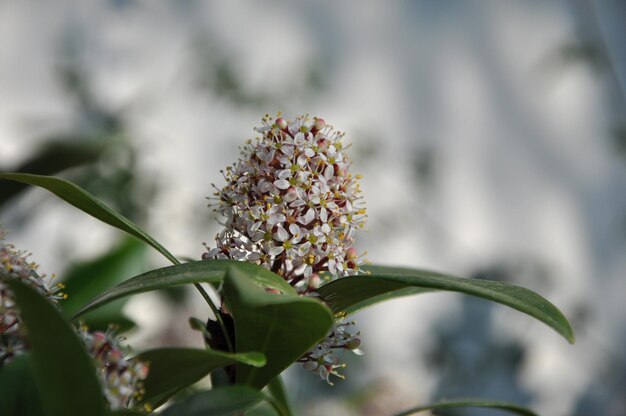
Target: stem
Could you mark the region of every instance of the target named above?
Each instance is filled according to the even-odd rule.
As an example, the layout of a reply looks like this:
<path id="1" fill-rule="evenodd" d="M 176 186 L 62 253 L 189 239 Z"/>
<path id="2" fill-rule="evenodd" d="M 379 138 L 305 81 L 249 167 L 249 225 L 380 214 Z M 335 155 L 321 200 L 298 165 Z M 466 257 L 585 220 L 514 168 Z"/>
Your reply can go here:
<path id="1" fill-rule="evenodd" d="M 289 284 L 293 287 L 298 283 L 304 279 L 305 278 L 304 275 L 301 275 L 295 278 L 290 281 L 289 280 Z"/>
<path id="2" fill-rule="evenodd" d="M 16 318 L 14 321 L 6 326 L 1 327 L 0 330 L 0 334 L 4 333 L 4 332 L 12 327 L 18 323 L 18 319 Z"/>
<path id="3" fill-rule="evenodd" d="M 203 287 L 198 283 L 194 283 L 194 285 L 206 302 L 215 316 L 218 323 L 223 334 L 228 347 L 230 352 L 234 352 L 233 345 L 226 327 L 221 317 L 219 310 L 213 302 Z M 176 265 L 180 265 L 181 263 L 176 257 L 172 256 L 167 256 L 172 263 Z"/>
<path id="4" fill-rule="evenodd" d="M 201 295 L 205 300 L 209 306 L 215 317 L 220 327 L 229 350 L 231 353 L 234 352 L 234 349 L 225 325 L 221 316 L 220 312 L 210 298 L 208 294 L 202 286 L 198 283 L 194 283 L 194 285 Z"/>

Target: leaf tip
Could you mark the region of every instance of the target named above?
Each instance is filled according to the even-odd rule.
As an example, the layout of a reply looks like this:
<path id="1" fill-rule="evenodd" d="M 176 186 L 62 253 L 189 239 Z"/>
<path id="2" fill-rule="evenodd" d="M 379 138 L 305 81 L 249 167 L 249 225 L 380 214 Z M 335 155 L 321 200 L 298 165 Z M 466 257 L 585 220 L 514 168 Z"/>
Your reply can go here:
<path id="1" fill-rule="evenodd" d="M 242 353 L 240 356 L 240 360 L 242 363 L 250 365 L 254 367 L 262 367 L 266 365 L 267 361 L 265 354 L 258 352 L 251 352 L 247 353 Z"/>

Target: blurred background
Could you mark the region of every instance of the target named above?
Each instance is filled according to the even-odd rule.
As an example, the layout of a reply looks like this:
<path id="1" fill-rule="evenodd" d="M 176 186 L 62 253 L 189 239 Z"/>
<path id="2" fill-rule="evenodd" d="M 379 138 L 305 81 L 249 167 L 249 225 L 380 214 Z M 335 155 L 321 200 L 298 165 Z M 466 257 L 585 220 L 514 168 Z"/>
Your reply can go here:
<path id="1" fill-rule="evenodd" d="M 474 397 L 508 400 L 531 406 L 543 415 L 626 415 L 626 25 L 626 4 L 622 1 L 319 1 L 251 1 L 233 2 L 112 0 L 95 2 L 0 1 L 0 170 L 59 175 L 75 181 L 142 226 L 179 257 L 199 259 L 206 241 L 210 246 L 219 228 L 205 198 L 211 193 L 210 183 L 223 184 L 219 170 L 237 159 L 239 145 L 252 136 L 263 114 L 281 111 L 289 118 L 302 113 L 317 115 L 347 133 L 354 170 L 360 173 L 369 212 L 368 232 L 357 236 L 359 250 L 368 250 L 371 262 L 434 269 L 464 276 L 513 282 L 540 292 L 564 311 L 575 327 L 578 342 L 572 346 L 542 324 L 506 308 L 454 294 L 425 294 L 380 305 L 355 317 L 362 330 L 364 357 L 348 357 L 347 380 L 330 387 L 296 365 L 288 371 L 288 390 L 303 415 L 386 415 L 443 398 Z M 41 191 L 0 182 L 0 220 L 10 231 L 8 239 L 32 254 L 43 270 L 69 282 L 69 311 L 118 280 L 168 263 L 152 251 Z M 128 330 L 129 342 L 139 349 L 149 345 L 202 345 L 201 336 L 187 328 L 189 314 L 205 320 L 208 314 L 195 291 L 180 290 L 137 296 L 89 317 L 92 327 L 113 320 Z M 486 411 L 459 410 L 446 415 L 487 415 Z M 84 276 L 90 274 L 97 287 L 86 286 Z"/>

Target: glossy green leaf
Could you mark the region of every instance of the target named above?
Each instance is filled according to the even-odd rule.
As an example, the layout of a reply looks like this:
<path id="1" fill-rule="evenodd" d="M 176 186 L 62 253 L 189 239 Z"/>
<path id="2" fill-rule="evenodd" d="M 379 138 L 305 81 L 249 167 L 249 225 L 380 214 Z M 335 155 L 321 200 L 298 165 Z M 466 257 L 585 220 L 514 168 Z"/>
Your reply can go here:
<path id="1" fill-rule="evenodd" d="M 214 369 L 238 362 L 253 366 L 263 366 L 266 362 L 265 357 L 260 353 L 249 352 L 251 353 L 230 354 L 212 350 L 181 348 L 163 348 L 146 351 L 136 357 L 141 360 L 149 363 L 149 373 L 144 385 L 146 391 L 141 402 L 150 404 L 153 408 L 157 407 L 181 389 L 199 381 Z"/>
<path id="2" fill-rule="evenodd" d="M 41 416 L 44 412 L 39 393 L 33 373 L 28 354 L 14 358 L 11 362 L 0 369 L 0 415 L 7 416 Z"/>
<path id="3" fill-rule="evenodd" d="M 37 174 L 48 175 L 56 173 L 72 167 L 93 163 L 103 151 L 104 147 L 104 142 L 97 140 L 91 140 L 84 137 L 72 137 L 54 138 L 50 141 L 44 142 L 38 152 L 19 166 L 17 169 L 20 172 L 27 172 Z M 0 185 L 0 206 L 1 206 L 26 188 L 27 184 L 15 182 L 5 182 Z"/>
<path id="4" fill-rule="evenodd" d="M 466 399 L 468 400 L 448 401 L 444 401 L 434 404 L 424 406 L 420 406 L 407 410 L 395 415 L 398 416 L 407 416 L 426 411 L 435 410 L 455 408 L 463 408 L 472 407 L 496 409 L 523 416 L 538 416 L 536 413 L 529 409 L 521 406 L 505 402 L 488 400 Z"/>
<path id="5" fill-rule="evenodd" d="M 128 219 L 116 212 L 102 201 L 82 188 L 71 182 L 56 177 L 21 173 L 0 173 L 0 179 L 3 179 L 15 181 L 44 188 L 75 207 L 101 221 L 136 237 L 145 242 L 154 248 L 175 264 L 180 263 L 172 254 L 153 238 Z"/>
<path id="6" fill-rule="evenodd" d="M 329 309 L 316 299 L 294 295 L 270 293 L 258 285 L 235 268 L 230 268 L 226 273 L 223 290 L 226 302 L 235 322 L 236 346 L 237 351 L 259 351 L 265 354 L 268 360 L 266 365 L 260 369 L 237 364 L 236 373 L 237 381 L 259 389 L 268 384 L 271 380 L 299 358 L 324 337 L 333 325 L 333 316 Z"/>
<path id="7" fill-rule="evenodd" d="M 189 397 L 179 402 L 174 404 L 161 413 L 162 416 L 205 416 L 209 415 L 214 416 L 232 416 L 250 409 L 268 399 L 263 393 L 244 386 L 228 386 L 199 393 Z"/>
<path id="8" fill-rule="evenodd" d="M 461 278 L 434 272 L 414 269 L 395 268 L 376 266 L 370 266 L 363 268 L 371 274 L 343 278 L 327 283 L 318 289 L 319 294 L 335 313 L 344 312 L 348 315 L 385 300 L 430 291 L 454 291 L 479 297 L 505 305 L 527 314 L 545 323 L 573 343 L 575 338 L 569 322 L 557 308 L 543 297 L 532 291 L 509 283 L 485 280 Z"/>
<path id="9" fill-rule="evenodd" d="M 294 289 L 279 276 L 259 266 L 250 263 L 231 260 L 204 260 L 152 270 L 125 281 L 100 295 L 82 308 L 75 316 L 76 317 L 115 300 L 128 296 L 149 291 L 187 284 L 204 282 L 213 283 L 219 283 L 223 281 L 226 271 L 230 267 L 234 267 L 251 280 L 262 286 L 275 289 L 285 293 L 295 294 Z"/>
<path id="10" fill-rule="evenodd" d="M 49 416 L 83 416 L 87 414 L 97 416 L 105 414 L 104 399 L 92 360 L 84 349 L 82 341 L 78 338 L 71 326 L 54 306 L 34 289 L 18 280 L 7 278 L 6 283 L 15 295 L 17 304 L 20 310 L 22 321 L 27 331 L 31 347 L 30 358 L 34 376 L 40 389 L 41 400 Z"/>

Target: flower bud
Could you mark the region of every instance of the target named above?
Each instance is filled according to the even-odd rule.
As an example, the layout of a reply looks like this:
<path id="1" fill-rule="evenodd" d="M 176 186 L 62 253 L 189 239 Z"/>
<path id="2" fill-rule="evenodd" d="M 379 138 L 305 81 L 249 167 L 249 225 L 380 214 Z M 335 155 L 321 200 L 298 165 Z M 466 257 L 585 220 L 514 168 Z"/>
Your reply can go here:
<path id="1" fill-rule="evenodd" d="M 304 362 L 303 367 L 307 370 L 312 371 L 316 369 L 317 369 L 318 365 L 316 362 L 312 361 L 309 361 L 305 363 Z"/>
<path id="2" fill-rule="evenodd" d="M 338 166 L 340 165 L 336 164 L 334 166 L 334 171 L 336 176 L 342 178 L 346 176 L 347 172 L 347 171 L 344 167 Z"/>
<path id="3" fill-rule="evenodd" d="M 329 141 L 326 139 L 319 139 L 317 142 L 318 151 L 322 152 L 326 152 L 329 146 Z"/>
<path id="4" fill-rule="evenodd" d="M 351 339 L 348 343 L 346 343 L 345 347 L 350 350 L 354 350 L 359 348 L 361 344 L 361 340 L 358 338 L 353 338 L 355 339 Z"/>
<path id="5" fill-rule="evenodd" d="M 319 131 L 324 128 L 325 124 L 325 123 L 324 119 L 320 118 L 315 118 L 312 130 L 315 132 Z"/>
<path id="6" fill-rule="evenodd" d="M 284 130 L 286 129 L 288 125 L 287 121 L 283 118 L 277 118 L 275 121 L 276 126 L 282 130 Z"/>
<path id="7" fill-rule="evenodd" d="M 310 290 L 315 290 L 319 287 L 321 283 L 321 279 L 319 275 L 317 273 L 313 273 L 309 278 L 308 281 L 308 285 Z"/>

